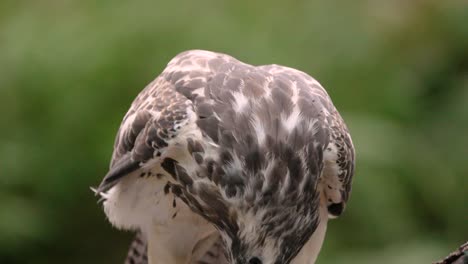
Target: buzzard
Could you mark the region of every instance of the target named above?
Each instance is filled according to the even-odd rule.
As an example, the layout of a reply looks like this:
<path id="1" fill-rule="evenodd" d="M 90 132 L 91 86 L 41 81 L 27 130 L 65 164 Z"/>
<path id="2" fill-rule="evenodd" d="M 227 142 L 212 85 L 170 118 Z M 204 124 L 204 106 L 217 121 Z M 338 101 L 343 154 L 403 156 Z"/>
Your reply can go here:
<path id="1" fill-rule="evenodd" d="M 336 217 L 342 213 L 349 198 L 354 167 L 354 148 L 347 128 L 327 93 L 316 80 L 299 70 L 277 65 L 252 66 L 225 54 L 199 50 L 192 50 L 181 53 L 172 59 L 164 71 L 137 96 L 123 120 L 116 137 L 110 169 L 95 192 L 102 197 L 104 210 L 110 222 L 117 228 L 137 231 L 138 235 L 132 245 L 126 263 L 173 264 L 203 263 L 216 264 L 297 264 L 314 263 L 323 242 L 328 219 Z"/>

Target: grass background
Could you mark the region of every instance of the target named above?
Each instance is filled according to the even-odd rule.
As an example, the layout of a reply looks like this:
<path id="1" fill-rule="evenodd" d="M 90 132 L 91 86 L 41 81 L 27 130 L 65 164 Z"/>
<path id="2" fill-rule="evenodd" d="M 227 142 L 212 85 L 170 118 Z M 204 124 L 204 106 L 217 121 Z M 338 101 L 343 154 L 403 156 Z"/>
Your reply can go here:
<path id="1" fill-rule="evenodd" d="M 444 256 L 468 238 L 468 4 L 465 0 L 323 1 L 154 1 L 64 0 L 22 1 L 2 0 L 0 8 L 0 263 L 122 263 L 132 234 L 113 230 L 88 187 L 97 185 L 107 169 L 115 133 L 123 116 L 136 94 L 159 73 L 174 55 L 186 49 L 205 49 L 227 53 L 251 64 L 282 64 L 303 70 L 318 79 L 326 88 L 350 127 L 357 152 L 357 167 L 351 200 L 343 217 L 331 223 L 318 263 L 429 263 Z"/>

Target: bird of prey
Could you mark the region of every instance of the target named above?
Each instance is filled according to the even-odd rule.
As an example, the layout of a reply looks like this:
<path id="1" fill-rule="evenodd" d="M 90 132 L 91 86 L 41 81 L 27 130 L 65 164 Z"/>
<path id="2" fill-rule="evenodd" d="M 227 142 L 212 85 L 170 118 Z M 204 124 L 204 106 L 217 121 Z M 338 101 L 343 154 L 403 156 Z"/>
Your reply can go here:
<path id="1" fill-rule="evenodd" d="M 117 228 L 137 231 L 138 235 L 131 248 L 126 263 L 175 264 L 207 263 L 212 264 L 299 264 L 314 263 L 320 250 L 325 234 L 328 219 L 336 217 L 342 213 L 349 198 L 354 167 L 354 149 L 348 129 L 327 93 L 317 81 L 305 73 L 295 69 L 277 65 L 252 66 L 225 54 L 199 50 L 191 50 L 179 54 L 170 61 L 164 71 L 137 96 L 123 120 L 116 137 L 110 169 L 95 192 L 102 197 L 104 210 L 110 222 Z"/>

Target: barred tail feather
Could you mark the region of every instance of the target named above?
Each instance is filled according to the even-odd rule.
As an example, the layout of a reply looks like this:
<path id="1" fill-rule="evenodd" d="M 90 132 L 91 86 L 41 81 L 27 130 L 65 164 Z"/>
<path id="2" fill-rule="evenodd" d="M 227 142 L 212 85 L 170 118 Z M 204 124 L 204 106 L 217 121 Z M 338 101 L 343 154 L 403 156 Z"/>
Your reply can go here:
<path id="1" fill-rule="evenodd" d="M 136 233 L 136 235 L 130 246 L 125 263 L 126 264 L 148 264 L 147 249 L 147 244 L 146 240 L 140 231 Z"/>

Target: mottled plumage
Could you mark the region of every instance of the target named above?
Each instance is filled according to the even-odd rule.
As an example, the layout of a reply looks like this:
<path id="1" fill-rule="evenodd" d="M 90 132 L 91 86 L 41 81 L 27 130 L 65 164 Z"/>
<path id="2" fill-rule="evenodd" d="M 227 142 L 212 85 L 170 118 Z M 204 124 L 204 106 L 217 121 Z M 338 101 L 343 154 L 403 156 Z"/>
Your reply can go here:
<path id="1" fill-rule="evenodd" d="M 117 227 L 142 231 L 148 242 L 148 263 L 234 263 L 292 264 L 313 263 L 320 249 L 325 233 L 327 218 L 341 215 L 349 196 L 354 168 L 354 149 L 347 128 L 326 92 L 317 81 L 301 71 L 277 65 L 254 66 L 243 63 L 227 55 L 198 50 L 183 52 L 170 61 L 166 69 L 138 95 L 124 118 L 116 139 L 110 169 L 97 190 L 105 200 L 104 209 L 110 221 Z M 208 260 L 213 254 L 228 259 Z"/>

